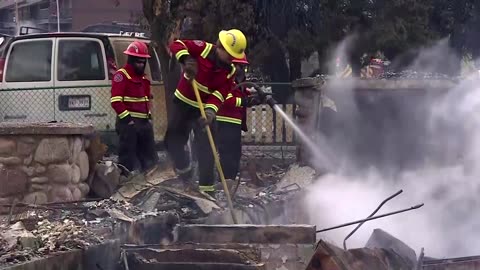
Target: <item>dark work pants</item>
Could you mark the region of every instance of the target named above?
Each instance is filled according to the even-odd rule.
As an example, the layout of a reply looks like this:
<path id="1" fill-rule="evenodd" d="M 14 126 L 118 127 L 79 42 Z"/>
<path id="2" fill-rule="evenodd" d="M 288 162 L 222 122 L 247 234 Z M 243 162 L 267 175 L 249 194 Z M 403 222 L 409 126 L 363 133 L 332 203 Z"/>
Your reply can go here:
<path id="1" fill-rule="evenodd" d="M 131 171 L 138 169 L 142 171 L 146 171 L 158 163 L 158 156 L 155 149 L 155 145 L 153 127 L 149 120 L 143 119 L 133 118 L 135 124 L 131 125 L 122 121 L 118 121 L 117 117 L 116 130 L 119 137 L 119 163 L 121 164 Z"/>
<path id="2" fill-rule="evenodd" d="M 241 145 L 241 125 L 237 124 L 222 122 L 218 121 L 218 146 L 221 163 L 225 178 L 234 180 L 239 172 L 240 163 L 242 146 Z"/>
<path id="3" fill-rule="evenodd" d="M 165 146 L 168 153 L 174 163 L 176 170 L 184 173 L 187 170 L 191 170 L 189 155 L 186 148 L 187 143 L 192 127 L 194 132 L 194 139 L 193 143 L 198 161 L 199 171 L 199 189 L 202 191 L 213 191 L 214 179 L 214 160 L 206 130 L 202 128 L 198 125 L 198 120 L 201 115 L 199 109 L 189 105 L 175 98 L 172 107 L 172 115 L 169 120 L 165 138 Z M 215 139 L 216 128 L 215 123 L 210 127 Z"/>

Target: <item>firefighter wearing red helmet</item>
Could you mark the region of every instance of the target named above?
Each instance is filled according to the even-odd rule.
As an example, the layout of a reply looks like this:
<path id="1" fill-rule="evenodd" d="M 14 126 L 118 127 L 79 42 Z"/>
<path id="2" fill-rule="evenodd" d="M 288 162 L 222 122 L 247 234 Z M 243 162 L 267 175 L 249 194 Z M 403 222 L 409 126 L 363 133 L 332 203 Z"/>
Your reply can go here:
<path id="1" fill-rule="evenodd" d="M 126 167 L 130 171 L 140 171 L 145 172 L 155 167 L 158 161 L 158 157 L 155 151 L 154 135 L 151 121 L 150 100 L 152 99 L 150 87 L 150 80 L 145 77 L 145 70 L 148 58 L 150 58 L 148 47 L 144 42 L 138 41 L 133 41 L 123 53 L 128 56 L 127 63 L 115 73 L 112 80 L 111 97 L 111 105 L 117 114 L 116 131 L 119 137 L 119 163 Z"/>
<path id="2" fill-rule="evenodd" d="M 232 86 L 232 88 L 220 110 L 218 111 L 216 119 L 218 124 L 218 145 L 222 168 L 226 179 L 235 180 L 239 170 L 241 155 L 241 131 L 247 131 L 246 118 L 247 107 L 251 107 L 260 103 L 259 98 L 251 93 L 244 87 L 235 88 L 236 85 L 246 80 L 246 70 L 249 64 L 246 56 L 241 59 L 234 59 L 232 62 L 236 67 L 235 81 Z"/>

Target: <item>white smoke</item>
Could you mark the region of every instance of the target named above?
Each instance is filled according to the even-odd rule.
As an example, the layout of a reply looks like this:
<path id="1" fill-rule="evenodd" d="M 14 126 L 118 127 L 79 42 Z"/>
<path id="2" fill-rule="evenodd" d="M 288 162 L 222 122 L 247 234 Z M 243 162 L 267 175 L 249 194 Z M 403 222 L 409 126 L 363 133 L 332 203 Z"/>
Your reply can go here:
<path id="1" fill-rule="evenodd" d="M 383 200 L 401 189 L 404 192 L 384 205 L 377 215 L 410 207 L 422 203 L 426 203 L 422 208 L 365 223 L 347 242 L 347 248 L 363 247 L 374 229 L 381 228 L 403 241 L 417 252 L 424 246 L 427 257 L 446 257 L 480 255 L 480 245 L 475 240 L 480 234 L 480 216 L 475 215 L 480 206 L 480 167 L 476 164 L 480 157 L 480 81 L 477 77 L 454 83 L 448 93 L 441 98 L 431 101 L 430 105 L 425 109 L 426 119 L 423 126 L 418 126 L 404 132 L 415 132 L 418 128 L 418 140 L 424 140 L 426 147 L 418 149 L 414 147 L 402 149 L 411 153 L 412 159 L 419 154 L 434 153 L 434 158 L 421 159 L 414 167 L 403 168 L 391 174 L 387 174 L 380 170 L 382 165 L 353 167 L 352 157 L 345 147 L 349 139 L 356 139 L 354 135 L 331 139 L 329 148 L 337 151 L 331 158 L 336 159 L 337 164 L 343 165 L 318 179 L 310 189 L 305 201 L 313 222 L 321 229 L 364 218 L 368 216 Z M 418 71 L 433 71 L 436 65 L 455 58 L 449 51 L 444 39 L 435 46 L 423 50 L 411 66 Z M 344 119 L 350 118 L 352 126 L 359 112 L 351 95 L 345 94 L 338 109 L 340 117 Z M 318 237 L 341 246 L 344 238 L 355 226 L 351 226 L 319 234 Z M 350 82 L 343 84 L 339 79 L 333 82 L 333 88 L 345 93 L 352 92 L 354 84 Z M 404 111 L 409 111 L 411 105 L 403 102 Z M 374 143 L 369 146 L 373 149 L 382 145 Z M 355 161 L 361 161 L 362 157 L 354 156 Z M 393 134 L 384 134 L 386 140 Z M 320 144 L 318 151 L 322 151 Z M 346 47 L 344 44 L 338 48 Z"/>

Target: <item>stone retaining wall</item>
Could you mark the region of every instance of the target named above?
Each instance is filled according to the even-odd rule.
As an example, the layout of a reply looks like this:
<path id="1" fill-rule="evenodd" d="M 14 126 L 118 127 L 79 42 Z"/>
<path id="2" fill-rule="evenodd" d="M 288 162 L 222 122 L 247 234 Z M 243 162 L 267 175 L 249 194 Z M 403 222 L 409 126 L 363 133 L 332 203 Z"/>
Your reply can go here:
<path id="1" fill-rule="evenodd" d="M 8 204 L 16 201 L 31 204 L 42 204 L 50 202 L 75 201 L 84 198 L 89 191 L 89 187 L 86 181 L 89 175 L 89 160 L 86 150 L 89 146 L 89 140 L 84 136 L 93 131 L 93 128 L 63 124 L 25 125 L 21 126 L 1 123 L 0 131 L 0 204 Z"/>

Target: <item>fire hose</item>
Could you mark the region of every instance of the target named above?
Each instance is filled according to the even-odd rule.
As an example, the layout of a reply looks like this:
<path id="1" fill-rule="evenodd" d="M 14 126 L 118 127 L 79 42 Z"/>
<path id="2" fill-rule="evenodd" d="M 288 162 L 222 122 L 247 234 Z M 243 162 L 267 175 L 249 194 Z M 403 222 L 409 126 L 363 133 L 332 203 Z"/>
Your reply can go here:
<path id="1" fill-rule="evenodd" d="M 217 150 L 210 127 L 207 124 L 206 129 L 208 138 L 214 158 L 215 164 L 219 174 L 224 190 L 226 196 L 229 209 L 231 213 L 234 224 L 238 224 L 238 222 L 234 212 L 233 205 L 228 187 L 223 171 Z M 198 87 L 194 80 L 191 81 L 192 85 L 197 101 L 202 118 L 206 118 L 206 116 L 202 101 L 199 92 Z"/>

